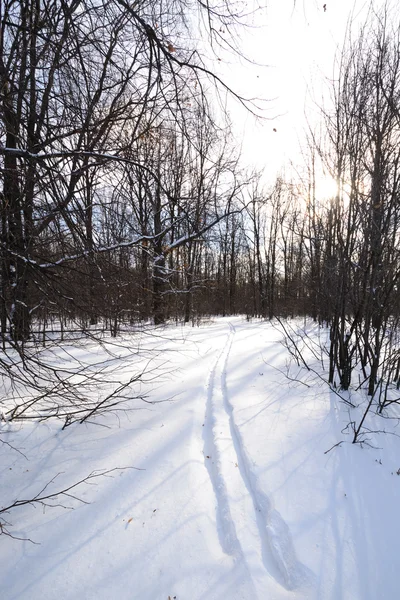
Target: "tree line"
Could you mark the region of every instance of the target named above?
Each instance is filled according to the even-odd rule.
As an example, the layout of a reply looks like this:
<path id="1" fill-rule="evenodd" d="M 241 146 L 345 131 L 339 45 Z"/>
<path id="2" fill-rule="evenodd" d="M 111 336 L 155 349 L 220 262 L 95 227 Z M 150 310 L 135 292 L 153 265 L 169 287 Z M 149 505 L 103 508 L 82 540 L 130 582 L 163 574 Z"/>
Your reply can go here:
<path id="1" fill-rule="evenodd" d="M 208 33 L 210 45 L 229 43 L 224 37 L 240 19 L 240 14 L 228 1 L 217 7 L 195 1 L 142 2 L 73 0 L 7 0 L 1 4 L 0 41 L 1 268 L 0 325 L 3 349 L 10 344 L 20 351 L 29 340 L 45 340 L 48 329 L 63 332 L 71 327 L 87 330 L 106 329 L 115 337 L 126 326 L 145 321 L 160 325 L 170 320 L 195 323 L 205 316 L 237 314 L 266 318 L 307 315 L 330 328 L 329 381 L 348 390 L 355 366 L 360 365 L 371 398 L 384 382 L 399 382 L 400 354 L 398 343 L 399 293 L 399 164 L 400 66 L 399 35 L 388 10 L 371 15 L 357 38 L 346 45 L 332 89 L 333 104 L 324 111 L 321 137 L 310 136 L 305 175 L 301 180 L 280 175 L 273 186 L 264 186 L 262 175 L 244 169 L 228 122 L 217 123 L 220 110 L 211 108 L 211 97 L 223 82 L 211 72 L 189 39 L 193 22 Z M 327 199 L 318 197 L 318 170 L 322 167 L 337 183 L 337 193 Z"/>

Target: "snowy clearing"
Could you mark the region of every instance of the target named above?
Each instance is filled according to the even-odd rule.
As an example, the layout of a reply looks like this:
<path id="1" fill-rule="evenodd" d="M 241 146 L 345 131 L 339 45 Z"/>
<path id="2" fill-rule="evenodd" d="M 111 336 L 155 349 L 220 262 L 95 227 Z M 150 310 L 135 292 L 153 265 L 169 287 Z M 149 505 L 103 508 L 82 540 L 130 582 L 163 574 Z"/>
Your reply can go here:
<path id="1" fill-rule="evenodd" d="M 78 487 L 58 502 L 74 510 L 29 505 L 17 508 L 6 515 L 12 535 L 32 541 L 20 541 L 0 536 L 1 594 L 2 600 L 91 599 L 152 600 L 299 599 L 366 600 L 398 598 L 399 553 L 400 439 L 395 435 L 397 422 L 369 414 L 368 428 L 388 432 L 370 435 L 370 442 L 381 449 L 348 443 L 352 435 L 342 431 L 350 419 L 346 405 L 315 376 L 292 364 L 289 371 L 289 354 L 282 342 L 283 332 L 269 323 L 232 318 L 220 318 L 198 328 L 168 327 L 157 330 L 157 335 L 126 336 L 125 342 L 141 349 L 140 356 L 126 351 L 114 373 L 116 384 L 128 381 L 152 356 L 150 380 L 138 390 L 155 404 L 133 399 L 130 411 L 102 416 L 98 422 L 72 425 L 64 430 L 60 421 L 1 424 L 1 488 L 0 506 L 7 506 L 15 500 L 32 498 L 52 480 L 46 491 L 57 491 L 82 479 L 94 471 L 125 468 Z M 101 355 L 103 347 L 92 344 L 89 352 Z M 343 439 L 342 445 L 324 453 Z M 359 418 L 356 408 L 350 418 Z"/>

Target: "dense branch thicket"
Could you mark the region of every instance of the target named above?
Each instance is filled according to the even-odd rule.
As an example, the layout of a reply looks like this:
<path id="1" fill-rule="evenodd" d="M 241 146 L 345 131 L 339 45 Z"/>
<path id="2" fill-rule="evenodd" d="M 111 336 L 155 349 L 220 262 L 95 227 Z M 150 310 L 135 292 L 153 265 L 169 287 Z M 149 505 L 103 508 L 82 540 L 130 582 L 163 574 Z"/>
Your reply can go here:
<path id="1" fill-rule="evenodd" d="M 322 325 L 328 326 L 330 334 L 329 357 L 329 383 L 347 391 L 354 382 L 358 388 L 365 388 L 368 395 L 367 412 L 375 402 L 380 412 L 391 404 L 399 402 L 400 374 L 399 320 L 400 314 L 399 280 L 400 276 L 400 162 L 400 44 L 398 21 L 386 9 L 379 14 L 372 14 L 355 41 L 350 41 L 341 58 L 337 80 L 334 85 L 334 110 L 326 110 L 324 117 L 325 145 L 313 139 L 303 191 L 299 194 L 302 212 L 296 214 L 293 202 L 290 203 L 291 219 L 288 212 L 277 222 L 286 223 L 287 233 L 281 235 L 284 282 L 287 277 L 286 260 L 289 247 L 295 284 L 295 314 L 309 314 Z M 336 181 L 336 193 L 330 198 L 321 199 L 318 195 L 318 173 L 323 169 Z M 282 294 L 274 302 L 277 310 L 282 312 Z"/>
<path id="2" fill-rule="evenodd" d="M 122 324 L 150 318 L 157 325 L 183 311 L 188 321 L 192 312 L 193 291 L 207 285 L 208 276 L 196 279 L 205 262 L 204 236 L 225 217 L 232 218 L 240 210 L 243 184 L 227 130 L 218 128 L 212 117 L 207 92 L 224 83 L 210 71 L 192 41 L 194 28 L 207 33 L 210 46 L 232 46 L 231 34 L 241 19 L 241 5 L 224 2 L 218 5 L 177 0 L 136 2 L 84 0 L 6 0 L 0 3 L 0 107 L 1 205 L 0 250 L 1 260 L 0 326 L 4 358 L 0 364 L 7 375 L 46 398 L 71 391 L 71 405 L 77 405 L 75 383 L 66 388 L 70 374 L 60 377 L 58 369 L 38 361 L 34 343 L 48 340 L 49 325 L 62 339 L 67 329 L 108 329 L 114 337 Z M 182 301 L 172 300 L 171 291 L 182 291 Z"/>
<path id="3" fill-rule="evenodd" d="M 145 282 L 153 293 L 151 313 L 156 323 L 164 321 L 162 294 L 167 253 L 187 242 L 189 255 L 191 242 L 229 211 L 239 189 L 235 159 L 226 155 L 225 142 L 217 142 L 205 92 L 208 78 L 220 81 L 206 69 L 194 47 L 187 46 L 187 18 L 195 19 L 196 11 L 207 16 L 210 35 L 214 37 L 218 18 L 221 30 L 233 26 L 238 14 L 226 5 L 216 9 L 196 2 L 187 5 L 178 1 L 130 3 L 120 0 L 112 2 L 68 2 L 29 0 L 17 3 L 11 0 L 1 4 L 0 50 L 1 104 L 2 203 L 1 242 L 2 263 L 1 326 L 3 340 L 8 334 L 15 344 L 30 338 L 32 319 L 51 313 L 73 317 L 86 315 L 93 324 L 99 316 L 108 317 L 114 324 L 120 311 L 137 312 L 137 293 L 119 289 L 123 271 L 131 271 L 127 279 L 141 278 L 146 260 L 151 266 L 151 283 Z M 111 312 L 93 304 L 100 293 Z M 125 251 L 129 246 L 139 248 L 134 254 Z M 138 268 L 137 256 L 141 256 L 142 274 Z M 128 307 L 122 297 L 132 297 Z"/>
<path id="4" fill-rule="evenodd" d="M 352 44 L 343 60 L 336 89 L 336 110 L 327 120 L 327 128 L 332 150 L 327 158 L 338 183 L 338 195 L 332 202 L 327 215 L 329 227 L 323 243 L 325 247 L 324 258 L 330 262 L 320 267 L 330 270 L 324 290 L 331 299 L 326 316 L 331 328 L 330 379 L 332 382 L 337 371 L 342 389 L 349 388 L 353 368 L 358 364 L 368 385 L 368 393 L 371 397 L 381 388 L 384 374 L 386 383 L 399 381 L 398 357 L 399 283 L 400 269 L 399 256 L 400 194 L 399 159 L 400 58 L 398 29 L 389 24 L 389 15 L 384 11 L 365 26 L 357 42 Z M 381 410 L 385 401 L 383 396 Z"/>
<path id="5" fill-rule="evenodd" d="M 196 1 L 138 2 L 8 0 L 0 4 L 0 47 L 1 263 L 0 328 L 5 358 L 1 368 L 24 382 L 31 346 L 78 329 L 86 332 L 107 331 L 113 336 L 137 322 L 163 323 L 172 320 L 194 323 L 207 314 L 243 314 L 262 317 L 307 315 L 330 328 L 329 382 L 347 390 L 355 368 L 361 373 L 371 397 L 378 393 L 381 410 L 394 401 L 387 389 L 400 384 L 399 313 L 399 167 L 400 71 L 399 30 L 389 24 L 388 14 L 375 15 L 343 54 L 334 91 L 334 109 L 325 113 L 325 144 L 312 142 L 305 176 L 301 182 L 280 176 L 270 190 L 263 187 L 261 174 L 246 175 L 240 167 L 229 126 L 216 126 L 209 103 L 214 84 L 224 85 L 210 72 L 190 39 L 194 24 L 209 35 L 208 44 L 232 44 L 230 33 L 240 19 L 239 7 L 226 3 L 216 7 Z M 319 198 L 318 181 L 321 168 L 337 182 L 337 192 L 330 198 Z M 16 355 L 25 368 L 9 371 Z"/>

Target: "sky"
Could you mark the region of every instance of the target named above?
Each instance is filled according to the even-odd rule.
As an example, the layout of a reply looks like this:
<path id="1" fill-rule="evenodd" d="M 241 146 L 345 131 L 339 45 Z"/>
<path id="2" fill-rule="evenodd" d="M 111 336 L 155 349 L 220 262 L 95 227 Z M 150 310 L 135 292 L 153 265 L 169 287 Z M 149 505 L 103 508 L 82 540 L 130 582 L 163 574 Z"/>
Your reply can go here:
<path id="1" fill-rule="evenodd" d="M 244 54 L 258 64 L 240 63 L 233 57 L 224 59 L 222 68 L 225 79 L 233 89 L 244 95 L 261 98 L 265 120 L 257 123 L 253 117 L 233 102 L 229 101 L 229 109 L 233 123 L 237 143 L 241 144 L 245 162 L 265 169 L 266 179 L 273 180 L 278 172 L 291 161 L 300 163 L 300 149 L 308 123 L 316 123 L 320 118 L 320 104 L 329 102 L 330 91 L 335 74 L 335 63 L 343 46 L 348 25 L 351 20 L 353 32 L 364 20 L 370 3 L 363 0 L 329 0 L 325 2 L 318 0 L 268 0 L 266 9 L 257 13 L 250 28 L 241 32 L 241 43 Z M 373 3 L 377 7 L 383 3 L 377 0 Z"/>

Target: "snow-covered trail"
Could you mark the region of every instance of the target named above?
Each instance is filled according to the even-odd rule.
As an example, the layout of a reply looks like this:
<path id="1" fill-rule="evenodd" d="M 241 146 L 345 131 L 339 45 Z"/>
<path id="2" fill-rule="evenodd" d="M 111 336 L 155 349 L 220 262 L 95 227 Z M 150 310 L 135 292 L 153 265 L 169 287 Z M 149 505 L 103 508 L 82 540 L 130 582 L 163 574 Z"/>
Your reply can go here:
<path id="1" fill-rule="evenodd" d="M 244 445 L 240 431 L 235 421 L 234 409 L 229 397 L 229 390 L 227 382 L 229 375 L 229 357 L 241 343 L 235 339 L 236 327 L 229 321 L 229 332 L 213 366 L 210 371 L 207 383 L 207 407 L 204 426 L 204 457 L 216 498 L 217 513 L 216 517 L 219 536 L 222 549 L 235 557 L 237 564 L 246 569 L 251 582 L 255 582 L 255 589 L 267 590 L 271 585 L 271 577 L 279 584 L 290 591 L 311 582 L 312 575 L 297 559 L 289 529 L 279 513 L 271 504 L 270 499 L 260 487 Z M 252 597 L 258 597 L 255 590 Z"/>
<path id="2" fill-rule="evenodd" d="M 140 391 L 157 404 L 132 403 L 132 412 L 110 415 L 97 424 L 73 425 L 62 432 L 59 421 L 1 426 L 2 438 L 21 450 L 27 458 L 5 445 L 0 445 L 0 505 L 8 505 L 13 498 L 29 498 L 59 473 L 56 485 L 71 484 L 94 470 L 118 467 L 136 467 L 77 490 L 77 496 L 89 504 L 71 501 L 74 510 L 22 507 L 8 517 L 16 535 L 37 543 L 13 541 L 0 535 L 0 600 L 142 600 L 295 600 L 390 600 L 397 597 L 397 575 L 399 568 L 397 515 L 400 499 L 398 466 L 399 440 L 394 435 L 385 439 L 386 451 L 376 454 L 346 444 L 325 456 L 324 452 L 340 439 L 349 415 L 341 411 L 336 397 L 321 385 L 300 385 L 301 372 L 291 371 L 292 380 L 287 378 L 287 355 L 280 332 L 269 323 L 247 321 L 241 318 L 220 318 L 199 328 L 168 327 L 153 334 L 121 338 L 120 343 L 140 346 L 137 364 L 128 351 L 118 363 L 117 382 L 128 379 L 141 367 L 140 356 L 153 356 L 151 377 Z M 104 351 L 91 345 L 91 356 Z"/>
<path id="3" fill-rule="evenodd" d="M 256 600 L 258 597 L 257 590 L 265 577 L 261 557 L 262 550 L 257 529 L 253 526 L 257 521 L 257 516 L 251 504 L 245 480 L 242 475 L 242 461 L 233 432 L 232 417 L 227 408 L 226 370 L 235 330 L 231 325 L 231 331 L 226 337 L 222 347 L 209 373 L 206 388 L 207 402 L 204 423 L 204 459 L 214 491 L 216 504 L 216 522 L 219 540 L 223 551 L 235 558 L 235 568 L 243 571 L 243 577 L 248 580 L 248 591 Z"/>

